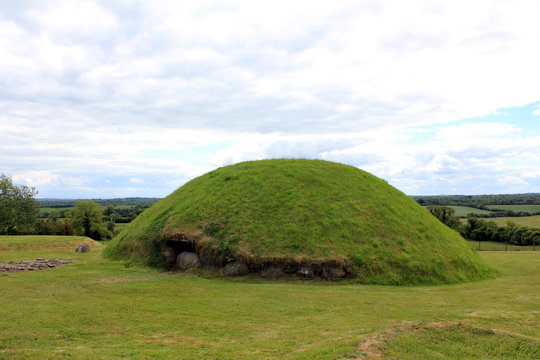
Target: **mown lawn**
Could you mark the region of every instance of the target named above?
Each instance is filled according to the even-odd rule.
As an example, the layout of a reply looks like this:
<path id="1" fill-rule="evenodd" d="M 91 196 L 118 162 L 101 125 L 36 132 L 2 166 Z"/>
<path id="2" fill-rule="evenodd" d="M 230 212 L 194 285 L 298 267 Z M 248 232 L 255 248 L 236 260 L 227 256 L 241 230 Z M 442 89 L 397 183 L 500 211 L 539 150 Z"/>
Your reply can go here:
<path id="1" fill-rule="evenodd" d="M 379 355 L 384 359 L 447 359 L 478 358 L 478 354 L 491 359 L 539 359 L 540 313 L 540 252 L 480 252 L 482 258 L 502 272 L 498 279 L 458 285 L 418 287 L 372 286 L 320 282 L 260 282 L 201 278 L 188 273 L 164 273 L 150 268 L 134 267 L 102 258 L 102 246 L 93 244 L 91 253 L 76 254 L 72 244 L 85 238 L 66 237 L 67 246 L 57 239 L 0 237 L 0 260 L 7 261 L 37 258 L 70 258 L 78 261 L 57 269 L 0 276 L 0 359 L 324 359 L 353 359 Z M 5 245 L 30 240 L 33 247 Z"/>

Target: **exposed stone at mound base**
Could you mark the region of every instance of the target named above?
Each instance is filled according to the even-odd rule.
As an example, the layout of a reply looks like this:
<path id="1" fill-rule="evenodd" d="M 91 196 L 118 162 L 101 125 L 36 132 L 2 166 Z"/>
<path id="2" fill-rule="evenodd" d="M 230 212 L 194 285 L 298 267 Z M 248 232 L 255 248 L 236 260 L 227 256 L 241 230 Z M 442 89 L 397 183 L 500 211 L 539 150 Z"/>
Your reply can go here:
<path id="1" fill-rule="evenodd" d="M 344 268 L 336 266 L 332 266 L 334 267 L 324 267 L 322 272 L 322 276 L 324 279 L 331 280 L 335 280 L 346 277 L 347 274 Z"/>
<path id="2" fill-rule="evenodd" d="M 225 265 L 224 270 L 224 275 L 229 276 L 240 276 L 247 275 L 249 272 L 248 266 L 244 264 L 239 262 L 232 262 L 234 263 L 229 263 Z"/>
<path id="3" fill-rule="evenodd" d="M 78 246 L 75 251 L 79 253 L 83 253 L 90 252 L 90 248 L 89 245 L 85 244 Z"/>
<path id="4" fill-rule="evenodd" d="M 306 266 L 302 266 L 304 267 L 301 267 L 297 270 L 296 275 L 301 278 L 308 279 L 312 279 L 316 276 L 315 275 L 312 269 Z"/>
<path id="5" fill-rule="evenodd" d="M 35 260 L 5 263 L 0 260 L 0 273 L 10 273 L 28 271 L 36 271 L 54 268 L 58 266 L 65 265 L 74 261 L 70 259 L 41 259 L 35 259 Z"/>
<path id="6" fill-rule="evenodd" d="M 181 269 L 185 270 L 195 266 L 199 266 L 199 258 L 196 254 L 192 252 L 185 251 L 181 253 L 177 256 L 176 262 L 177 266 Z"/>
<path id="7" fill-rule="evenodd" d="M 274 279 L 280 278 L 286 275 L 283 269 L 279 267 L 271 267 L 269 268 L 263 269 L 260 273 L 261 276 L 265 278 Z"/>

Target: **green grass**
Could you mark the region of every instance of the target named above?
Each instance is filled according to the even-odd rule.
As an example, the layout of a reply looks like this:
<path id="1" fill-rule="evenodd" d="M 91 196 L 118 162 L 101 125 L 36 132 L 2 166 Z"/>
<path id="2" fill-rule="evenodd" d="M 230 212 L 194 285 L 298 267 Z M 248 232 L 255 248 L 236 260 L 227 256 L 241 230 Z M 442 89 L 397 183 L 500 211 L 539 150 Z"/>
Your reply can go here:
<path id="1" fill-rule="evenodd" d="M 523 226 L 533 228 L 540 228 L 540 215 L 534 215 L 536 216 L 514 217 L 502 217 L 485 219 L 489 221 L 494 221 L 497 225 L 502 226 L 506 226 L 508 222 L 512 222 L 519 226 Z"/>
<path id="2" fill-rule="evenodd" d="M 57 208 L 45 207 L 41 207 L 37 210 L 41 213 L 39 214 L 48 213 L 49 213 L 54 210 L 55 211 L 62 212 L 60 211 L 72 210 L 73 208 L 73 206 L 69 207 L 63 207 Z"/>
<path id="3" fill-rule="evenodd" d="M 455 211 L 454 215 L 460 217 L 466 217 L 470 213 L 481 215 L 486 215 L 492 213 L 491 211 L 483 210 L 465 206 L 448 206 L 450 207 L 455 210 Z"/>
<path id="4" fill-rule="evenodd" d="M 95 246 L 99 244 L 92 239 L 82 236 L 72 236 L 68 237 L 64 236 L 44 235 L 40 235 L 38 236 L 34 235 L 10 236 L 0 235 L 0 251 L 9 250 L 27 250 L 31 249 L 35 250 L 54 249 L 71 248 L 75 249 L 78 245 L 85 244 Z"/>
<path id="5" fill-rule="evenodd" d="M 350 270 L 359 282 L 383 284 L 419 284 L 452 283 L 482 279 L 493 276 L 492 272 L 457 233 L 442 224 L 412 199 L 377 177 L 351 166 L 315 160 L 267 160 L 242 163 L 217 169 L 191 181 L 141 214 L 113 240 L 107 251 L 108 256 L 154 265 L 164 260 L 160 253 L 167 239 L 174 236 L 188 238 L 197 244 L 199 253 L 207 251 L 213 255 L 237 259 L 258 264 L 269 259 L 275 262 L 285 261 L 312 262 L 331 260 L 348 264 Z"/>
<path id="6" fill-rule="evenodd" d="M 511 360 L 534 359 L 540 357 L 540 347 L 538 342 L 526 337 L 479 327 L 468 326 L 459 323 L 435 323 L 431 324 L 415 323 L 389 333 L 388 339 L 381 344 L 383 354 L 382 359 L 410 360 L 423 359 L 439 359 L 458 358 L 463 360 L 470 359 Z"/>
<path id="7" fill-rule="evenodd" d="M 382 359 L 439 359 L 487 358 L 530 359 L 538 358 L 540 329 L 538 323 L 540 296 L 539 268 L 540 252 L 481 252 L 481 257 L 502 274 L 497 279 L 457 285 L 410 287 L 359 285 L 325 282 L 236 282 L 220 279 L 201 278 L 188 273 L 170 273 L 108 260 L 100 256 L 103 246 L 95 245 L 90 253 L 78 254 L 59 243 L 53 247 L 0 250 L 0 258 L 18 260 L 38 257 L 72 258 L 77 262 L 53 270 L 0 276 L 0 359 L 251 359 L 356 359 L 361 355 L 363 343 L 375 337 L 400 332 L 384 339 Z M 439 330 L 429 327 L 432 323 L 450 324 Z M 78 237 L 65 237 L 66 242 L 79 241 Z M 22 242 L 22 238 L 12 237 L 11 242 Z M 30 238 L 34 245 L 38 239 Z"/>
<path id="8" fill-rule="evenodd" d="M 130 223 L 115 223 L 115 225 L 114 229 L 117 230 L 121 231 L 125 229 L 129 224 Z"/>
<path id="9" fill-rule="evenodd" d="M 486 205 L 486 207 L 490 209 L 509 210 L 516 212 L 524 212 L 533 213 L 540 212 L 540 205 Z"/>
<path id="10" fill-rule="evenodd" d="M 505 251 L 506 249 L 509 251 L 531 251 L 534 249 L 540 251 L 540 245 L 539 243 L 535 249 L 532 245 L 528 246 L 521 246 L 508 244 L 507 248 L 504 243 L 485 241 L 480 242 L 480 250 L 479 247 L 479 241 L 468 241 L 468 242 L 472 249 L 484 251 Z"/>

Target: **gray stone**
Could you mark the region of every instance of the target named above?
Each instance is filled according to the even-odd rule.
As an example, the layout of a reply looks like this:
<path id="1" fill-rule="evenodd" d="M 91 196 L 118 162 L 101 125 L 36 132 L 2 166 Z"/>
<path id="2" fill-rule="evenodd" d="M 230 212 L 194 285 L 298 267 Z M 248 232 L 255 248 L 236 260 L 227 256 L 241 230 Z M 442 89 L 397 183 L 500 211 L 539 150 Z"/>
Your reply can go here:
<path id="1" fill-rule="evenodd" d="M 284 276 L 286 274 L 285 273 L 282 268 L 276 267 L 268 267 L 270 268 L 263 269 L 260 274 L 262 277 L 267 278 L 279 278 Z"/>
<path id="2" fill-rule="evenodd" d="M 246 264 L 238 262 L 232 262 L 234 263 L 229 263 L 225 265 L 224 270 L 224 274 L 227 276 L 241 276 L 245 275 L 249 273 L 249 270 Z"/>
<path id="3" fill-rule="evenodd" d="M 181 269 L 185 270 L 190 268 L 194 266 L 198 266 L 199 264 L 199 257 L 194 253 L 186 251 L 180 253 L 177 258 L 176 261 L 177 266 Z"/>
<path id="4" fill-rule="evenodd" d="M 313 279 L 314 278 L 314 274 L 313 270 L 309 267 L 305 266 L 303 266 L 299 268 L 296 273 L 298 277 L 309 279 Z"/>
<path id="5" fill-rule="evenodd" d="M 78 246 L 76 250 L 75 251 L 79 253 L 85 253 L 90 251 L 90 249 L 89 245 L 85 244 Z"/>
<path id="6" fill-rule="evenodd" d="M 322 277 L 328 280 L 334 280 L 338 279 L 343 278 L 346 276 L 346 272 L 344 268 L 340 266 L 328 266 L 323 268 L 322 273 Z"/>

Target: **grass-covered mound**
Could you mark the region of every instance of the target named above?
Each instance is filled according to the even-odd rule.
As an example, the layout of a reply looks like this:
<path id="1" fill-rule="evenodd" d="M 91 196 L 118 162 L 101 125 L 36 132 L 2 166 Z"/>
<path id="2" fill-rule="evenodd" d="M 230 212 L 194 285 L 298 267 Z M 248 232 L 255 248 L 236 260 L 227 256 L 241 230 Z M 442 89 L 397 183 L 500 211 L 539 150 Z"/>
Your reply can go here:
<path id="1" fill-rule="evenodd" d="M 246 264 L 251 272 L 263 272 L 268 269 L 279 270 L 289 274 L 310 272 L 315 275 L 355 278 L 364 283 L 383 284 L 434 284 L 463 282 L 491 277 L 493 272 L 457 233 L 443 225 L 412 199 L 378 178 L 354 167 L 320 160 L 294 160 L 290 159 L 245 162 L 217 169 L 191 181 L 141 214 L 113 240 L 106 250 L 106 255 L 113 258 L 130 260 L 156 266 L 171 266 L 177 254 L 187 249 L 200 255 L 202 265 L 222 266 L 233 261 Z"/>

